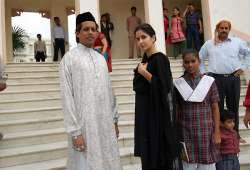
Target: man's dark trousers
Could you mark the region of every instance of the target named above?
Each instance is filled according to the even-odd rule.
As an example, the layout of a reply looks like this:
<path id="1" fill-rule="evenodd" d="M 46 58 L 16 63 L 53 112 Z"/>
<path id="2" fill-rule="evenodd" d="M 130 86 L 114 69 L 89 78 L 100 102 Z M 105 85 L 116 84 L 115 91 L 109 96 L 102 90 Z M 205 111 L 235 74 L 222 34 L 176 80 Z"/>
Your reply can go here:
<path id="1" fill-rule="evenodd" d="M 55 40 L 54 49 L 54 56 L 53 61 L 58 61 L 58 54 L 60 48 L 61 53 L 61 57 L 63 57 L 65 53 L 65 43 L 64 39 L 60 38 L 56 38 Z"/>
<path id="2" fill-rule="evenodd" d="M 187 48 L 193 48 L 192 46 L 194 40 L 194 45 L 196 50 L 200 50 L 201 47 L 200 38 L 199 26 L 197 25 L 187 25 L 186 32 L 187 44 Z"/>
<path id="3" fill-rule="evenodd" d="M 224 106 L 224 99 L 226 99 L 226 105 L 227 109 L 235 114 L 235 129 L 238 133 L 239 131 L 239 108 L 240 92 L 241 82 L 240 77 L 236 76 L 235 76 L 232 74 L 227 75 L 219 74 L 211 74 L 215 79 L 215 80 L 218 90 L 220 98 L 219 107 L 221 116 L 223 114 Z"/>
<path id="4" fill-rule="evenodd" d="M 40 52 L 38 51 L 35 56 L 36 62 L 41 62 L 39 61 L 45 62 L 46 56 L 44 52 Z"/>

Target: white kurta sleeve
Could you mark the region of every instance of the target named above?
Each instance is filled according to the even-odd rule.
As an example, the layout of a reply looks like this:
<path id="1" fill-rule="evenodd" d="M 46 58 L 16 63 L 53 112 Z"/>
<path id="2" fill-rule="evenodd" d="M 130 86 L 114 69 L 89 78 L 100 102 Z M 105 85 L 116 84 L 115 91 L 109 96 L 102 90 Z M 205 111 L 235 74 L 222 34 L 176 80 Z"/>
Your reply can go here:
<path id="1" fill-rule="evenodd" d="M 113 87 L 112 89 L 111 83 L 109 78 L 109 90 L 111 105 L 113 120 L 114 123 L 118 123 L 119 116 L 118 111 L 118 106 L 115 95 L 114 94 Z"/>
<path id="2" fill-rule="evenodd" d="M 59 69 L 60 75 L 60 90 L 62 101 L 62 107 L 64 115 L 64 120 L 66 131 L 72 135 L 73 136 L 77 136 L 81 134 L 81 126 L 78 120 L 79 120 L 78 116 L 76 112 L 75 102 L 73 96 L 74 98 L 73 83 L 71 74 L 71 69 L 68 56 L 65 56 L 62 61 L 60 65 L 60 71 Z"/>

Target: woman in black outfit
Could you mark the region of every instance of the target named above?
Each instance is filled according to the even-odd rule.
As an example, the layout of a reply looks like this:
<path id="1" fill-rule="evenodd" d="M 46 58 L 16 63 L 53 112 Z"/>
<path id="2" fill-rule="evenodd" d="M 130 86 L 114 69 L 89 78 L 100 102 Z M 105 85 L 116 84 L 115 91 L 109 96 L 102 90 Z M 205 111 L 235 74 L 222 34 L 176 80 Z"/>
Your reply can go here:
<path id="1" fill-rule="evenodd" d="M 144 55 L 142 61 L 135 70 L 135 73 L 133 83 L 133 88 L 136 94 L 135 101 L 135 148 L 134 155 L 141 157 L 142 170 L 172 170 L 181 169 L 181 166 L 177 163 L 176 158 L 178 157 L 179 145 L 177 141 L 175 123 L 175 110 L 172 103 L 173 98 L 172 91 L 172 77 L 169 60 L 163 53 L 157 51 L 155 44 L 156 38 L 154 29 L 148 24 L 142 24 L 136 28 L 135 35 L 137 42 L 142 51 L 144 51 Z"/>

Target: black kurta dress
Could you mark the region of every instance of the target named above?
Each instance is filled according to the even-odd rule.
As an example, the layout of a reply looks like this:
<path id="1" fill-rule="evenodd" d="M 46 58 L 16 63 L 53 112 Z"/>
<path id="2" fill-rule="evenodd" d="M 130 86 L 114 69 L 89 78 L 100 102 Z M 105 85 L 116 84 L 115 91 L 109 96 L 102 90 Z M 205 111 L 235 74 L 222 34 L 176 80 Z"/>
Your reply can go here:
<path id="1" fill-rule="evenodd" d="M 139 74 L 136 67 L 133 83 L 133 88 L 136 94 L 135 101 L 135 142 L 134 155 L 141 157 L 142 165 L 142 170 L 167 170 L 178 169 L 173 167 L 173 161 L 178 155 L 178 143 L 176 137 L 175 119 L 173 107 L 172 102 L 170 98 L 172 89 L 172 77 L 169 60 L 167 58 L 163 53 L 158 52 L 148 57 L 145 54 L 142 60 L 143 63 L 148 63 L 147 69 L 152 75 L 151 82 L 148 82 L 143 76 Z"/>

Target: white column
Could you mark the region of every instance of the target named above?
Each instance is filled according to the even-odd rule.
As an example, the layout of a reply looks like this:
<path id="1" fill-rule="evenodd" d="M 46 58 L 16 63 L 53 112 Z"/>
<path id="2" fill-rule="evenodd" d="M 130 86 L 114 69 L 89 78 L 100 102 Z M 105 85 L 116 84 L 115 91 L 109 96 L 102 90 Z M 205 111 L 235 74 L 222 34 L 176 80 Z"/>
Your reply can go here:
<path id="1" fill-rule="evenodd" d="M 7 58 L 6 51 L 6 39 L 5 24 L 5 0 L 1 0 L 0 3 L 0 62 L 3 62 L 1 61 L 5 62 Z"/>
<path id="2" fill-rule="evenodd" d="M 87 12 L 91 12 L 95 18 L 96 22 L 99 23 L 100 21 L 100 13 L 99 0 L 75 0 L 75 4 L 76 14 L 77 15 L 81 13 Z"/>
<path id="3" fill-rule="evenodd" d="M 209 2 L 209 0 L 201 0 L 202 9 L 203 21 L 203 28 L 204 32 L 205 40 L 211 39 L 213 36 L 214 31 L 212 31 L 211 22 L 211 18 L 212 20 L 210 13 L 211 13 L 210 9 L 210 5 L 211 5 Z"/>
<path id="4" fill-rule="evenodd" d="M 144 0 L 145 12 L 145 16 L 146 22 L 150 24 L 154 29 L 156 32 L 156 39 L 157 37 L 156 45 L 157 49 L 165 54 L 166 54 L 165 37 L 164 33 L 163 12 L 162 0 Z"/>

